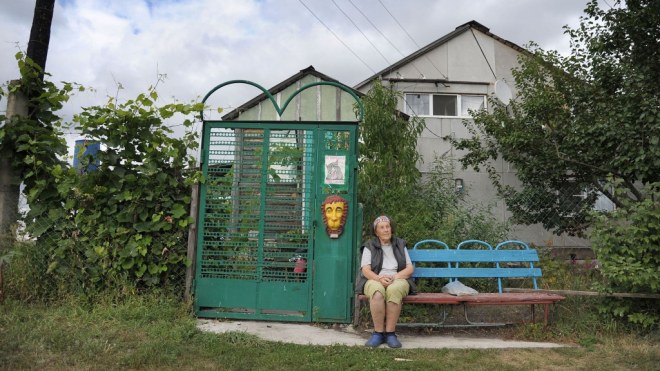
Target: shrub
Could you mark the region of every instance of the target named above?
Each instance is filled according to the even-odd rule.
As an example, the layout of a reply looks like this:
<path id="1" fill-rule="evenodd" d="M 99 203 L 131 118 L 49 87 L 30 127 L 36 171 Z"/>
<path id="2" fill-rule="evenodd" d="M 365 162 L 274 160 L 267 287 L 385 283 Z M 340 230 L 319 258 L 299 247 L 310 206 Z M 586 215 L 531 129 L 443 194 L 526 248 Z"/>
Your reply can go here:
<path id="1" fill-rule="evenodd" d="M 600 263 L 602 274 L 608 281 L 603 290 L 636 293 L 658 293 L 660 288 L 660 205 L 658 201 L 660 184 L 655 184 L 652 188 L 651 196 L 645 200 L 631 204 L 607 214 L 597 215 L 591 237 L 594 251 Z M 660 321 L 656 299 L 612 299 L 605 302 L 601 310 L 645 328 L 656 327 Z"/>
<path id="2" fill-rule="evenodd" d="M 73 118 L 83 135 L 103 145 L 95 157 L 89 156 L 80 160 L 83 169 L 94 161 L 97 168 L 80 174 L 65 204 L 72 215 L 70 237 L 59 240 L 49 271 L 62 275 L 83 274 L 85 283 L 96 288 L 107 288 L 114 281 L 132 283 L 137 289 L 171 284 L 182 285 L 186 263 L 186 244 L 188 227 L 192 220 L 189 211 L 191 185 L 201 176 L 195 171 L 195 160 L 187 151 L 197 147 L 196 134 L 188 134 L 181 138 L 172 138 L 172 130 L 164 122 L 176 114 L 187 115 L 199 109 L 200 105 L 175 103 L 159 107 L 154 106 L 158 96 L 153 86 L 146 94 L 141 94 L 135 99 L 120 104 L 112 97 L 104 107 L 89 107 Z M 185 118 L 183 125 L 190 128 L 194 122 Z"/>
<path id="3" fill-rule="evenodd" d="M 191 131 L 180 138 L 173 138 L 173 131 L 165 122 L 181 118 L 181 126 L 191 129 L 195 121 L 185 117 L 203 108 L 199 103 L 173 103 L 156 107 L 158 96 L 154 85 L 145 93 L 123 103 L 110 97 L 106 105 L 86 108 L 73 119 L 82 136 L 102 145 L 96 156 L 80 155 L 81 170 L 73 169 L 63 158 L 67 151 L 61 130 L 62 120 L 54 114 L 68 99 L 74 85 L 66 83 L 60 89 L 49 81 L 39 79 L 41 69 L 19 53 L 17 57 L 22 78 L 20 82 L 11 86 L 12 91 L 21 92 L 26 96 L 29 115 L 12 117 L 8 125 L 0 126 L 0 149 L 12 153 L 12 164 L 24 183 L 29 210 L 24 217 L 26 232 L 31 241 L 15 248 L 23 255 L 11 263 L 12 291 L 24 298 L 36 296 L 46 301 L 66 293 L 88 295 L 115 288 L 122 292 L 163 286 L 181 287 L 185 279 L 187 233 L 190 222 L 189 211 L 191 186 L 202 178 L 195 168 L 195 158 L 188 152 L 197 148 L 197 134 Z"/>

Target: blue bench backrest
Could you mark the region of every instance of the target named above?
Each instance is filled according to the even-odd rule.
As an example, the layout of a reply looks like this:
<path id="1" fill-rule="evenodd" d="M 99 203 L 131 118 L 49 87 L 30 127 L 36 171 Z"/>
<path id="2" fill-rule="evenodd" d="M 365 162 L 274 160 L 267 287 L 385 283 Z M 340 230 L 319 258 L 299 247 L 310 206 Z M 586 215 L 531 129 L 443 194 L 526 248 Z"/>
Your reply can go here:
<path id="1" fill-rule="evenodd" d="M 533 280 L 534 289 L 538 289 L 536 278 L 543 276 L 540 268 L 534 268 L 534 262 L 538 262 L 539 258 L 536 250 L 530 249 L 523 241 L 510 240 L 499 243 L 494 249 L 490 244 L 479 240 L 469 240 L 459 243 L 455 249 L 450 249 L 446 243 L 436 240 L 424 240 L 417 243 L 408 251 L 414 265 L 424 262 L 429 263 L 446 263 L 447 267 L 415 267 L 413 278 L 447 278 L 451 281 L 461 278 L 497 278 L 499 292 L 502 293 L 502 278 L 518 277 L 529 278 Z M 460 263 L 493 263 L 493 267 L 483 268 L 461 268 Z M 500 263 L 526 263 L 529 267 L 500 267 Z M 422 249 L 418 247 L 428 245 L 436 248 Z M 470 250 L 466 248 L 476 246 L 482 250 Z M 518 250 L 506 250 L 507 247 L 514 247 Z"/>

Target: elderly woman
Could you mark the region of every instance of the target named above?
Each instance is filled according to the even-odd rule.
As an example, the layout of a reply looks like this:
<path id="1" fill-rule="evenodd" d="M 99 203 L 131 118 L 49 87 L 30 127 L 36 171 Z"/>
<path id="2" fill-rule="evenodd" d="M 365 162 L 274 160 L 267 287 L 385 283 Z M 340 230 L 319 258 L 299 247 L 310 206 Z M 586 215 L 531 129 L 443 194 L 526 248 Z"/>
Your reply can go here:
<path id="1" fill-rule="evenodd" d="M 411 279 L 414 269 L 406 247 L 406 241 L 394 236 L 394 227 L 389 217 L 383 215 L 376 218 L 373 224 L 373 233 L 375 237 L 368 241 L 362 246 L 361 275 L 357 285 L 356 291 L 369 297 L 370 310 L 375 330 L 365 345 L 369 347 L 377 347 L 383 343 L 392 348 L 398 348 L 402 346 L 397 337 L 395 332 L 401 309 L 402 299 L 410 293 L 414 293 L 415 287 Z"/>

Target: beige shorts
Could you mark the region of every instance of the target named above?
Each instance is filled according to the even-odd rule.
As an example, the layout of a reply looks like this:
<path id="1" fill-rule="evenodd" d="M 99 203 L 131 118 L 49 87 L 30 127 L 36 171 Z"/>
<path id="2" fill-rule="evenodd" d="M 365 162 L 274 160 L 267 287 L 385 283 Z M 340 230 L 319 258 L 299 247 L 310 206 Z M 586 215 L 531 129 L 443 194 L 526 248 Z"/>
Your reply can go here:
<path id="1" fill-rule="evenodd" d="M 410 286 L 407 280 L 403 279 L 397 279 L 386 288 L 379 282 L 374 280 L 368 280 L 364 287 L 364 294 L 371 299 L 376 292 L 380 292 L 384 297 L 386 302 L 392 302 L 400 305 L 402 300 L 409 292 Z"/>

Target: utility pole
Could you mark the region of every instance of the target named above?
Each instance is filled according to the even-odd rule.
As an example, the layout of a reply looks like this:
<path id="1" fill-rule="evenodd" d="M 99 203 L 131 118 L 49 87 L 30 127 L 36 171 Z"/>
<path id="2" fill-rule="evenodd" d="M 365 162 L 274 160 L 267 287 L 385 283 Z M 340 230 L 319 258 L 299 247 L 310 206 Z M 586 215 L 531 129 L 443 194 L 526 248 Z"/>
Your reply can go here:
<path id="1" fill-rule="evenodd" d="M 54 9 L 55 0 L 36 0 L 35 8 L 28 46 L 27 51 L 27 57 L 31 59 L 45 71 L 45 67 L 47 58 L 50 38 L 50 33 Z"/>
<path id="2" fill-rule="evenodd" d="M 15 172 L 11 162 L 13 158 L 13 146 L 6 145 L 2 147 L 3 151 L 0 154 L 0 244 L 4 244 L 13 236 L 9 233 L 12 226 L 17 220 L 20 189 L 20 177 Z M 27 116 L 27 101 L 25 96 L 19 92 L 8 95 L 6 118 L 7 116 L 7 121 L 6 125 L 10 125 L 11 119 L 15 116 Z M 10 84 L 16 84 L 21 82 L 14 80 Z"/>
<path id="3" fill-rule="evenodd" d="M 12 166 L 15 151 L 12 143 L 4 143 L 0 155 L 0 248 L 4 247 L 6 237 L 13 239 L 14 235 L 9 233 L 12 225 L 16 223 L 18 212 L 18 205 L 20 190 L 20 174 L 16 174 Z M 34 13 L 27 51 L 27 57 L 33 60 L 44 72 L 47 58 L 55 0 L 36 0 Z M 7 120 L 5 125 L 11 125 L 11 118 L 15 116 L 33 116 L 36 112 L 29 112 L 28 108 L 30 96 L 26 97 L 19 92 L 9 94 L 7 105 Z M 11 83 L 20 83 L 18 80 Z M 31 92 L 37 95 L 38 92 Z"/>

